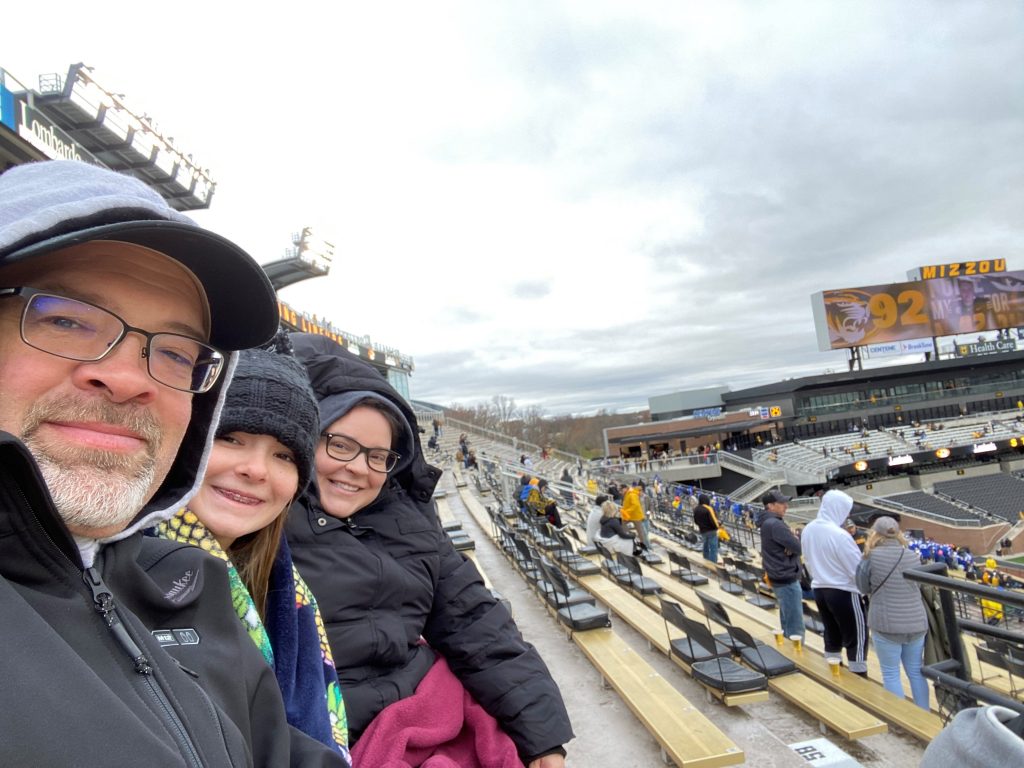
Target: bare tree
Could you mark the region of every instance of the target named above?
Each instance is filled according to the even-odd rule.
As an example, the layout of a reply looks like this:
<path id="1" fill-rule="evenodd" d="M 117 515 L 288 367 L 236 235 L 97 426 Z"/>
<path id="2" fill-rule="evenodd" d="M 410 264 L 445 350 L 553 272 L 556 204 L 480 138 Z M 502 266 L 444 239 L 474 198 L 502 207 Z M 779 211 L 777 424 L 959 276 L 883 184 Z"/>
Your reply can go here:
<path id="1" fill-rule="evenodd" d="M 519 410 L 516 405 L 514 398 L 499 394 L 492 397 L 491 404 L 494 418 L 497 425 L 503 425 L 513 420 L 516 416 Z"/>

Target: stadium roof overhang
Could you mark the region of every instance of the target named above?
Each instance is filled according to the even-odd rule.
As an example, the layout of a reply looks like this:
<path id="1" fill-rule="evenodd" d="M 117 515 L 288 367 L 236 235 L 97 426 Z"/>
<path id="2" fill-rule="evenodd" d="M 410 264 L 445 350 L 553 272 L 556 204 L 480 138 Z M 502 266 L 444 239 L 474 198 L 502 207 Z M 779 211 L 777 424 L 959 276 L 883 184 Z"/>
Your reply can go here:
<path id="1" fill-rule="evenodd" d="M 929 376 L 954 374 L 960 371 L 976 370 L 980 367 L 1001 366 L 1008 364 L 1024 365 L 1024 351 L 967 358 L 954 358 L 921 362 L 911 364 L 827 374 L 788 380 L 723 394 L 722 399 L 729 407 L 742 408 L 744 403 L 759 401 L 767 397 L 780 397 L 802 391 L 886 381 L 914 376 Z"/>
<path id="2" fill-rule="evenodd" d="M 0 77 L 4 110 L 0 110 L 3 124 L 23 149 L 7 149 L 1 157 L 6 165 L 41 159 L 74 159 L 93 163 L 134 175 L 156 190 L 177 210 L 186 211 L 209 207 L 216 185 L 206 170 L 199 167 L 190 155 L 179 150 L 148 115 L 135 113 L 124 104 L 122 95 L 109 92 L 93 80 L 88 67 L 77 63 L 71 67 L 66 78 L 54 74 L 40 77 L 40 91 L 29 90 L 9 76 Z"/>
<path id="3" fill-rule="evenodd" d="M 667 429 L 659 431 L 651 430 L 638 432 L 634 426 L 629 433 L 616 432 L 613 427 L 607 430 L 607 437 L 609 444 L 617 444 L 643 442 L 647 443 L 675 439 L 747 430 L 760 431 L 771 429 L 773 422 L 758 418 L 739 421 L 703 422 L 696 424 L 688 420 L 684 422 L 658 422 L 652 423 L 667 425 Z"/>

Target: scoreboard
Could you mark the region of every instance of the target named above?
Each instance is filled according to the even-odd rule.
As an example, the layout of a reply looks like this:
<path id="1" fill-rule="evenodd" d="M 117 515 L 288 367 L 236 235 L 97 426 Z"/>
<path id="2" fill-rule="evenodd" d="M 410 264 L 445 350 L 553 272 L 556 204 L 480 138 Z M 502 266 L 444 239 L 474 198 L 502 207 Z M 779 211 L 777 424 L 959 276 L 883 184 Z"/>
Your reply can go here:
<path id="1" fill-rule="evenodd" d="M 869 344 L 987 331 L 1024 326 L 1024 272 L 993 271 L 991 263 L 984 273 L 979 273 L 979 265 L 986 262 L 967 262 L 976 274 L 950 276 L 950 268 L 957 267 L 958 274 L 964 265 L 938 265 L 946 269 L 946 275 L 904 282 L 824 291 L 813 294 L 811 298 L 819 349 L 824 350 L 858 347 Z"/>

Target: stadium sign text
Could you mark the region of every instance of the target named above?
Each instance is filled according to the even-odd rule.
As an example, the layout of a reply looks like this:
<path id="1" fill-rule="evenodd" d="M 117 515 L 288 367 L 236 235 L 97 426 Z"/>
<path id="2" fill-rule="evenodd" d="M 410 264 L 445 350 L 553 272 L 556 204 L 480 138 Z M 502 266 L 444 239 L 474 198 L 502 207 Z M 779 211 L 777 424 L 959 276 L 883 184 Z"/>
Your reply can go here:
<path id="1" fill-rule="evenodd" d="M 888 467 L 897 466 L 910 464 L 914 463 L 914 458 L 910 455 L 899 455 L 897 456 L 892 456 L 888 458 Z"/>
<path id="2" fill-rule="evenodd" d="M 999 340 L 956 345 L 955 350 L 956 357 L 965 357 L 1003 353 L 1012 352 L 1017 350 L 1016 342 L 1012 339 Z"/>
<path id="3" fill-rule="evenodd" d="M 968 276 L 1006 271 L 1006 259 L 987 259 L 983 260 L 970 261 L 947 264 L 921 266 L 918 270 L 919 276 L 913 276 L 909 279 L 920 279 L 927 280 L 939 278 Z"/>
<path id="4" fill-rule="evenodd" d="M 75 142 L 61 129 L 36 110 L 25 101 L 19 103 L 20 117 L 18 127 L 18 134 L 33 146 L 51 159 L 64 159 L 89 162 L 98 165 L 102 165 L 93 155 Z"/>
<path id="5" fill-rule="evenodd" d="M 720 416 L 722 411 L 722 407 L 711 407 L 709 408 L 705 408 L 695 409 L 692 413 L 693 418 L 708 418 L 708 419 Z"/>
<path id="6" fill-rule="evenodd" d="M 972 451 L 975 454 L 982 453 L 993 452 L 997 450 L 997 445 L 993 442 L 987 442 L 974 445 Z"/>
<path id="7" fill-rule="evenodd" d="M 869 357 L 876 357 L 917 354 L 933 351 L 934 346 L 931 339 L 914 339 L 866 345 L 865 349 Z"/>

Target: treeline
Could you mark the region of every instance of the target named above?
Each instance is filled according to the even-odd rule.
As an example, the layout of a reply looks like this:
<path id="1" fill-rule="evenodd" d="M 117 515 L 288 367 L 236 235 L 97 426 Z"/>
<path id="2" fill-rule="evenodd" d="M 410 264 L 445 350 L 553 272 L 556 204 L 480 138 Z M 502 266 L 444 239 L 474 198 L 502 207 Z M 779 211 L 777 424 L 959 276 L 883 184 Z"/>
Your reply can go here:
<path id="1" fill-rule="evenodd" d="M 555 416 L 547 415 L 542 407 L 535 405 L 517 407 L 514 398 L 503 395 L 496 395 L 489 401 L 470 406 L 451 404 L 445 410 L 447 416 L 487 429 L 498 431 L 536 445 L 562 450 L 589 458 L 602 456 L 604 452 L 603 429 L 649 421 L 649 411 L 619 414 L 601 410 L 590 416 L 559 415 Z"/>

